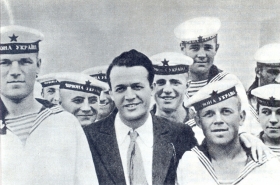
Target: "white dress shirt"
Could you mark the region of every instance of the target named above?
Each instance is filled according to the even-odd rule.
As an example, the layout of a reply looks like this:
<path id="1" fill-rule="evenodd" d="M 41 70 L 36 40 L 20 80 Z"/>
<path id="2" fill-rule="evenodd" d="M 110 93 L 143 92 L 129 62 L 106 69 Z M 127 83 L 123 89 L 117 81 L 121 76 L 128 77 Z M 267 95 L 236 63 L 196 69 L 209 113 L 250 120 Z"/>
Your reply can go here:
<path id="1" fill-rule="evenodd" d="M 152 170 L 153 148 L 153 127 L 152 118 L 150 114 L 149 115 L 145 123 L 140 127 L 135 130 L 138 134 L 136 141 L 140 149 L 144 167 L 146 179 L 148 183 L 148 184 L 152 185 Z M 116 115 L 115 124 L 115 128 L 117 141 L 120 154 L 123 168 L 125 176 L 126 184 L 130 184 L 127 166 L 127 154 L 130 142 L 130 138 L 128 134 L 130 131 L 134 131 L 131 128 L 124 124 L 120 118 L 119 113 Z"/>

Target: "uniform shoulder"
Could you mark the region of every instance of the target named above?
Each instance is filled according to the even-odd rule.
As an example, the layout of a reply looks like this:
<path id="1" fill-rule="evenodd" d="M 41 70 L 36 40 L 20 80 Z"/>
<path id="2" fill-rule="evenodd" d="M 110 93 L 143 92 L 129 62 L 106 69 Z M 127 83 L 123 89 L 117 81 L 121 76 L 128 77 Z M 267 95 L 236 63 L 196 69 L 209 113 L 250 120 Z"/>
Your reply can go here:
<path id="1" fill-rule="evenodd" d="M 161 117 L 153 115 L 155 121 L 159 122 L 161 124 L 165 124 L 165 126 L 169 127 L 170 130 L 181 131 L 187 130 L 191 130 L 191 127 L 188 125 L 181 122 L 179 122 L 171 121 L 166 118 Z"/>
<path id="2" fill-rule="evenodd" d="M 114 124 L 116 114 L 110 114 L 109 116 L 105 118 L 91 124 L 84 127 L 84 131 L 87 133 L 97 132 L 101 127 L 112 127 Z M 107 128 L 103 128 L 105 129 Z"/>

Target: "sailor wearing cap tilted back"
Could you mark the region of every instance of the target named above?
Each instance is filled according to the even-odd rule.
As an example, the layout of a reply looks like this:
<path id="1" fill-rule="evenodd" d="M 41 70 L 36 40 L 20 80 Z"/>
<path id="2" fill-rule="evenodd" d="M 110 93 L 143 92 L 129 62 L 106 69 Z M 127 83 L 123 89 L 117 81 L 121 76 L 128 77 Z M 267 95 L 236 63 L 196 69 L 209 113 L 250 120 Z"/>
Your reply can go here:
<path id="1" fill-rule="evenodd" d="M 255 80 L 252 85 L 248 88 L 247 94 L 249 101 L 252 106 L 251 111 L 254 114 L 258 117 L 257 113 L 256 112 L 257 107 L 256 106 L 257 102 L 255 97 L 252 95 L 251 91 L 256 88 L 265 85 L 273 83 L 280 83 L 280 43 L 271 43 L 266 45 L 265 45 L 258 49 L 255 54 L 254 58 L 256 62 L 256 66 L 255 71 L 256 75 Z M 259 132 L 262 130 L 258 123 L 254 127 L 256 131 L 254 132 Z"/>
<path id="2" fill-rule="evenodd" d="M 29 28 L 18 26 L 1 27 L 0 54 L 1 60 L 0 64 L 1 70 L 1 168 L 2 175 L 1 178 L 2 184 L 68 184 L 98 184 L 97 179 L 88 144 L 85 135 L 76 118 L 62 109 L 58 106 L 48 108 L 36 101 L 33 94 L 33 90 L 36 77 L 39 72 L 41 64 L 39 56 L 39 42 L 43 39 L 43 35 L 39 31 Z"/>
<path id="3" fill-rule="evenodd" d="M 252 90 L 251 94 L 258 98 L 257 99 L 257 110 L 260 123 L 261 126 L 263 130 L 260 134 L 259 136 L 262 141 L 273 151 L 277 154 L 279 159 L 280 159 L 280 84 L 269 84 L 257 88 Z"/>
<path id="4" fill-rule="evenodd" d="M 56 78 L 60 83 L 60 88 L 61 106 L 67 111 L 71 113 L 76 116 L 82 126 L 85 126 L 95 122 L 98 112 L 99 102 L 99 98 L 103 91 L 109 89 L 109 86 L 105 83 L 101 82 L 98 80 L 85 74 L 79 73 L 63 72 L 61 73 L 57 73 Z"/>
<path id="5" fill-rule="evenodd" d="M 238 81 L 237 90 L 241 99 L 242 103 L 242 107 L 246 112 L 247 114 L 244 126 L 241 127 L 241 130 L 251 132 L 251 123 L 258 123 L 257 119 L 250 113 L 250 106 L 247 97 L 246 92 L 244 87 L 238 78 L 234 75 L 223 71 L 219 69 L 214 64 L 214 59 L 217 52 L 219 48 L 218 39 L 218 32 L 221 26 L 221 23 L 219 19 L 215 17 L 198 17 L 189 20 L 181 24 L 177 27 L 174 30 L 175 35 L 180 42 L 180 47 L 184 54 L 194 59 L 194 63 L 190 66 L 190 82 L 188 91 L 188 95 L 191 97 L 201 88 L 208 84 L 213 82 L 222 80 L 231 79 Z M 190 125 L 194 125 L 193 120 L 190 120 Z M 252 134 L 258 134 L 257 132 Z"/>
<path id="6" fill-rule="evenodd" d="M 200 146 L 192 148 L 192 151 L 187 151 L 179 162 L 179 165 L 177 171 L 178 183 L 183 185 L 186 184 L 199 184 L 203 185 L 220 184 L 241 184 L 263 184 L 267 183 L 272 184 L 279 184 L 280 180 L 280 164 L 275 156 L 269 157 L 263 155 L 259 156 L 263 159 L 262 162 L 255 162 L 252 158 L 251 153 L 244 148 L 240 142 L 239 133 L 238 135 L 239 126 L 243 124 L 246 114 L 241 108 L 241 103 L 240 98 L 236 89 L 236 81 L 223 80 L 211 83 L 201 89 L 193 96 L 189 100 L 187 106 L 194 106 L 197 112 L 196 122 L 202 129 L 205 136 L 205 139 Z"/>

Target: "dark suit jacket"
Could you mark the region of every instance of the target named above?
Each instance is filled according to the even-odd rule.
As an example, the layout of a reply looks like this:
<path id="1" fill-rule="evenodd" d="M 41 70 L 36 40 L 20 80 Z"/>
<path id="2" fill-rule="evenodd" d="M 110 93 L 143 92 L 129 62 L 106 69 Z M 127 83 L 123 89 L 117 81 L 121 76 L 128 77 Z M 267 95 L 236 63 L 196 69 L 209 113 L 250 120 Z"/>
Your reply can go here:
<path id="1" fill-rule="evenodd" d="M 152 115 L 154 138 L 153 153 L 152 176 L 152 180 L 153 184 L 175 184 L 176 172 L 178 161 L 182 156 L 185 151 L 190 149 L 197 144 L 194 134 L 191 128 L 187 125 L 176 123 L 172 123 L 165 119 Z M 90 125 L 84 128 L 90 147 L 98 178 L 100 184 L 104 185 L 119 184 L 126 184 L 121 159 L 117 142 L 114 123 L 116 114 L 116 112 L 104 119 Z"/>

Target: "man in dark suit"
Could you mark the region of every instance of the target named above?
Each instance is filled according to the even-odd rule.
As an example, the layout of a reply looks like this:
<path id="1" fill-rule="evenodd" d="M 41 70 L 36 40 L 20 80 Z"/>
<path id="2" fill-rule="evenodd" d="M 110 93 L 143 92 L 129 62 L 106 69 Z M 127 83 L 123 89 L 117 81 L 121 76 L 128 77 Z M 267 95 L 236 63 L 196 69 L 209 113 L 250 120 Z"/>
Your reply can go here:
<path id="1" fill-rule="evenodd" d="M 100 184 L 175 184 L 176 168 L 179 160 L 185 151 L 190 149 L 197 144 L 194 134 L 189 126 L 168 121 L 164 118 L 160 118 L 154 115 L 149 112 L 150 103 L 152 96 L 152 84 L 154 76 L 152 63 L 147 56 L 135 50 L 132 50 L 124 53 L 114 59 L 107 71 L 107 77 L 110 88 L 110 94 L 116 105 L 118 112 L 112 114 L 108 117 L 84 128 L 91 150 L 96 169 L 97 174 Z M 136 140 L 132 140 L 134 133 L 136 136 Z M 130 153 L 131 147 L 133 152 Z"/>

